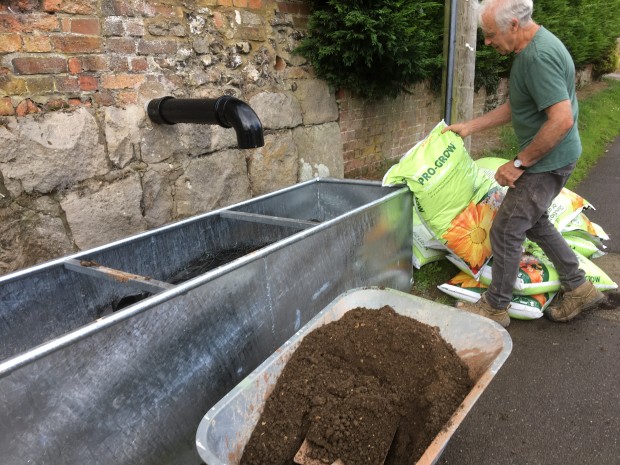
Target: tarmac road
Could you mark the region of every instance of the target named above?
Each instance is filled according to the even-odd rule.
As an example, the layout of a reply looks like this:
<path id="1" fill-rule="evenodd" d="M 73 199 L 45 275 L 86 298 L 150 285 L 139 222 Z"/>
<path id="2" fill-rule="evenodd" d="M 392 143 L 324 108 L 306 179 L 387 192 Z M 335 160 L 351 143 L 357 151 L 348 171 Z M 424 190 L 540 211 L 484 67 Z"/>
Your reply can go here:
<path id="1" fill-rule="evenodd" d="M 620 301 L 618 292 L 610 292 L 607 308 L 590 311 L 569 323 L 553 323 L 544 318 L 532 321 L 512 321 L 508 331 L 513 341 L 512 353 L 451 439 L 438 463 L 446 465 L 620 465 Z M 592 261 L 620 285 L 620 136 L 609 147 L 608 152 L 575 190 L 597 209 L 585 211 L 589 219 L 600 225 L 611 238 L 606 244 L 608 254 Z"/>

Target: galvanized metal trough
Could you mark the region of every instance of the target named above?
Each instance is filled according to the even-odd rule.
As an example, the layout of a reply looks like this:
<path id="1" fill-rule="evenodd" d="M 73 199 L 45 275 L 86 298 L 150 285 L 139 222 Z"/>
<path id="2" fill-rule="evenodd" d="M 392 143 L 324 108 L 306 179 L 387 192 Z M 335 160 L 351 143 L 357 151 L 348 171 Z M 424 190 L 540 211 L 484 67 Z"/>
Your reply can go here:
<path id="1" fill-rule="evenodd" d="M 317 179 L 45 264 L 0 277 L 0 455 L 3 464 L 115 464 L 200 464 L 194 441 L 196 430 L 204 413 L 339 294 L 351 288 L 373 285 L 408 290 L 411 284 L 412 258 L 412 197 L 407 188 L 383 188 L 378 182 L 327 179 Z"/>

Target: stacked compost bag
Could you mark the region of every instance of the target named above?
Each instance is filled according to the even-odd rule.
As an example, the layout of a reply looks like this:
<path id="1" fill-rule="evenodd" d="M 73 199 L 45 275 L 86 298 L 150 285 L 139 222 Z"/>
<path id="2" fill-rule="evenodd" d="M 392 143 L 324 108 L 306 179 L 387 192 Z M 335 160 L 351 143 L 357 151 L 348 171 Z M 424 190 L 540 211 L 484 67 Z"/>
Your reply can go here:
<path id="1" fill-rule="evenodd" d="M 461 271 L 450 280 L 439 286 L 440 290 L 458 299 L 476 303 L 490 282 L 493 264 L 489 233 L 495 215 L 508 188 L 500 186 L 494 179 L 495 171 L 508 160 L 489 157 L 474 161 L 469 155 L 460 136 L 450 131 L 441 134 L 446 125 L 442 120 L 427 136 L 404 155 L 398 163 L 390 168 L 383 178 L 383 186 L 406 184 L 414 194 L 413 221 L 413 262 L 416 269 L 438 260 L 447 259 Z M 617 285 L 591 260 L 604 254 L 604 241 L 609 239 L 600 226 L 590 221 L 584 212 L 594 206 L 578 195 L 565 188 L 554 200 L 548 211 L 551 220 L 575 252 L 587 277 L 600 290 L 616 289 Z M 527 319 L 539 318 L 560 288 L 559 277 L 551 262 L 536 244 L 526 240 L 523 246 L 523 255 L 509 313 L 512 318 Z"/>

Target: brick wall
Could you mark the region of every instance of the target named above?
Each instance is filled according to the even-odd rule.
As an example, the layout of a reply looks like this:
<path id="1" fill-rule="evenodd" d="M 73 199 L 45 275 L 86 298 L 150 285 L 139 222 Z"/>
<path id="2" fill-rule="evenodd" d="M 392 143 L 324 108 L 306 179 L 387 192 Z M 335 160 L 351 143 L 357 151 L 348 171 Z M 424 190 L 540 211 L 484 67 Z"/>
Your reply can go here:
<path id="1" fill-rule="evenodd" d="M 432 92 L 427 84 L 418 84 L 411 90 L 411 94 L 404 94 L 395 99 L 386 98 L 375 102 L 368 102 L 342 89 L 337 94 L 340 111 L 340 124 L 343 146 L 345 176 L 352 178 L 376 177 L 424 137 L 442 118 L 440 95 Z"/>
<path id="2" fill-rule="evenodd" d="M 429 133 L 443 118 L 443 109 L 440 95 L 431 90 L 428 83 L 413 86 L 411 93 L 400 96 L 396 99 L 386 99 L 375 102 L 367 102 L 355 97 L 349 92 L 340 90 L 337 94 L 340 111 L 340 125 L 343 142 L 345 176 L 352 178 L 379 178 L 386 169 Z M 474 117 L 479 116 L 505 101 L 507 90 L 507 82 L 503 80 L 496 94 L 488 95 L 484 89 L 474 95 Z M 491 130 L 471 137 L 470 152 L 475 159 L 482 151 L 499 146 L 500 142 L 500 130 Z"/>
<path id="3" fill-rule="evenodd" d="M 181 84 L 171 65 L 171 56 L 183 54 L 189 45 L 184 26 L 186 19 L 182 2 L 166 0 L 105 0 L 98 2 L 83 0 L 10 0 L 0 3 L 0 53 L 2 57 L 0 69 L 0 115 L 13 115 L 22 116 L 29 113 L 59 109 L 77 105 L 120 106 L 137 103 L 139 93 L 151 84 L 163 78 Z M 264 8 L 264 0 L 201 0 L 200 6 L 213 9 L 231 7 L 259 11 Z M 214 19 L 216 25 L 224 19 L 216 12 Z M 245 36 L 250 37 L 253 31 L 248 26 Z"/>

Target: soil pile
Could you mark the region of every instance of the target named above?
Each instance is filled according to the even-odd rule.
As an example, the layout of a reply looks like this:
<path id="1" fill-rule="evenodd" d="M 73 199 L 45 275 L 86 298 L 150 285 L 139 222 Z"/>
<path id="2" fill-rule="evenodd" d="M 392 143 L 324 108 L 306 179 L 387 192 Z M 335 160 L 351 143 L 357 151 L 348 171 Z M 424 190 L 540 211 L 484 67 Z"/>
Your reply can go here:
<path id="1" fill-rule="evenodd" d="M 244 465 L 265 465 L 294 464 L 293 458 L 306 437 L 312 444 L 315 457 L 329 464 L 339 458 L 347 465 L 381 464 L 389 448 L 385 464 L 414 464 L 447 422 L 473 385 L 466 366 L 447 342 L 440 335 L 438 329 L 398 314 L 388 305 L 379 310 L 360 308 L 350 310 L 339 320 L 318 328 L 307 335 L 284 368 L 246 447 L 240 463 Z"/>

